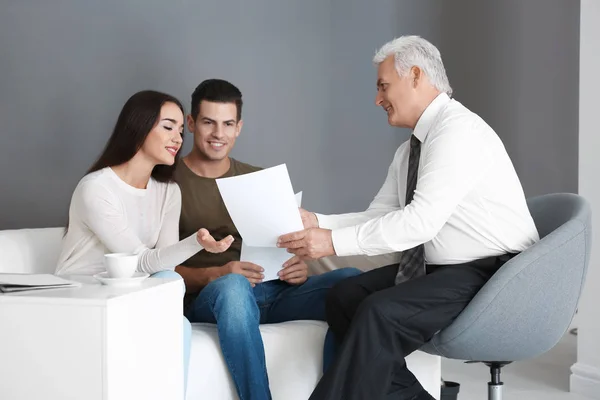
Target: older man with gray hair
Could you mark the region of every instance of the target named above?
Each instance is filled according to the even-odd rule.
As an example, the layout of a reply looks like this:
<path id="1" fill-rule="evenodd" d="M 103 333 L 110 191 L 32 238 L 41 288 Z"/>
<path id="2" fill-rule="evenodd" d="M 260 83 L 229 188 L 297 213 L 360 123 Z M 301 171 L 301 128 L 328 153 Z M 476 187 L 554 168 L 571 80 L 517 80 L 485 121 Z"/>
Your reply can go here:
<path id="1" fill-rule="evenodd" d="M 434 45 L 417 36 L 404 36 L 385 44 L 375 55 L 374 61 L 378 68 L 376 104 L 385 110 L 390 125 L 412 129 L 412 136 L 398 148 L 382 187 L 365 212 L 337 215 L 323 215 L 302 211 L 305 230 L 281 236 L 278 245 L 306 259 L 316 259 L 327 256 L 376 255 L 402 251 L 399 264 L 382 267 L 342 281 L 332 288 L 327 299 L 327 320 L 336 339 L 341 345 L 336 358 L 328 368 L 312 395 L 313 400 L 393 399 L 404 400 L 433 400 L 406 366 L 405 357 L 419 348 L 437 332 L 448 326 L 496 271 L 510 258 L 538 241 L 539 237 L 517 174 L 500 138 L 484 120 L 451 97 L 452 92 L 439 51 Z"/>

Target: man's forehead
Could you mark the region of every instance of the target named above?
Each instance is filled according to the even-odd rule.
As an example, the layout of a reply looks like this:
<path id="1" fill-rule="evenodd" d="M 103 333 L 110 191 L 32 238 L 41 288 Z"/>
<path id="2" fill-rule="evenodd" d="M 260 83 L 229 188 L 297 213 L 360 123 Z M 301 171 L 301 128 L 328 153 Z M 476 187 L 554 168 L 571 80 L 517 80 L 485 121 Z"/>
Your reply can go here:
<path id="1" fill-rule="evenodd" d="M 389 83 L 389 81 L 393 79 L 393 75 L 392 77 L 389 72 L 385 71 L 379 71 L 377 77 L 377 84 L 378 86 L 384 83 Z"/>
<path id="2" fill-rule="evenodd" d="M 224 103 L 218 102 L 202 101 L 200 105 L 199 114 L 201 117 L 205 117 L 217 120 L 235 120 L 237 115 L 237 107 L 235 103 Z"/>

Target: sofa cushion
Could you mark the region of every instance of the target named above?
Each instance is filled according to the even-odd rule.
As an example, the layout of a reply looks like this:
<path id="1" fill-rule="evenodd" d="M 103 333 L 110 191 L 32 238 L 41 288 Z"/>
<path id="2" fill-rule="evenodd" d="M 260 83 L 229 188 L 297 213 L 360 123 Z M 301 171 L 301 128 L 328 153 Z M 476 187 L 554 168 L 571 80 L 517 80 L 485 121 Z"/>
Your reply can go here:
<path id="1" fill-rule="evenodd" d="M 0 237 L 0 272 L 7 273 L 54 273 L 61 249 L 61 244 L 64 228 L 38 228 L 36 229 L 0 230 Z"/>
<path id="2" fill-rule="evenodd" d="M 327 328 L 326 323 L 319 321 L 309 321 L 303 320 L 274 324 L 265 324 L 260 327 L 264 345 L 271 392 L 274 400 L 307 400 L 322 375 L 322 361 L 323 343 Z M 212 324 L 194 323 L 192 327 L 192 345 L 188 377 L 187 400 L 238 400 L 235 388 L 223 358 L 219 344 L 216 326 Z M 407 365 L 426 389 L 437 398 L 439 398 L 440 383 L 440 358 L 418 351 L 407 357 Z"/>

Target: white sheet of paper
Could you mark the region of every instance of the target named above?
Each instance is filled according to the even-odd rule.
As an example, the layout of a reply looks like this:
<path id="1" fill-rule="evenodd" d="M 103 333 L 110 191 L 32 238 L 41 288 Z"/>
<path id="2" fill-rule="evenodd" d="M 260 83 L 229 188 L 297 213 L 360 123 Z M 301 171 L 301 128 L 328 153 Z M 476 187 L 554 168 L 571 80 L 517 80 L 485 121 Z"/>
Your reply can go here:
<path id="1" fill-rule="evenodd" d="M 264 274 L 263 282 L 279 279 L 278 273 L 282 268 L 284 263 L 294 256 L 285 249 L 274 247 L 259 247 L 247 246 L 242 242 L 240 261 L 251 262 L 264 268 L 263 274 Z"/>
<path id="2" fill-rule="evenodd" d="M 257 247 L 275 247 L 278 237 L 284 234 L 302 230 L 303 225 L 294 194 L 286 165 L 282 165 L 247 174 L 226 178 L 217 179 L 216 182 L 226 207 L 239 233 L 247 245 Z"/>
<path id="3" fill-rule="evenodd" d="M 240 261 L 251 262 L 264 268 L 264 277 L 263 282 L 271 280 L 279 279 L 277 273 L 281 270 L 284 263 L 294 256 L 286 251 L 288 250 L 275 247 L 259 247 L 247 245 L 245 240 L 243 240 L 241 250 Z M 298 207 L 301 207 L 302 197 L 302 192 L 298 192 L 295 196 Z"/>
<path id="4" fill-rule="evenodd" d="M 298 208 L 300 208 L 302 203 L 302 196 L 303 192 L 301 191 L 295 194 L 295 198 Z"/>
<path id="5" fill-rule="evenodd" d="M 40 286 L 79 286 L 78 282 L 67 280 L 51 274 L 18 274 L 0 273 L 0 285 L 8 285 L 29 286 L 33 287 Z"/>

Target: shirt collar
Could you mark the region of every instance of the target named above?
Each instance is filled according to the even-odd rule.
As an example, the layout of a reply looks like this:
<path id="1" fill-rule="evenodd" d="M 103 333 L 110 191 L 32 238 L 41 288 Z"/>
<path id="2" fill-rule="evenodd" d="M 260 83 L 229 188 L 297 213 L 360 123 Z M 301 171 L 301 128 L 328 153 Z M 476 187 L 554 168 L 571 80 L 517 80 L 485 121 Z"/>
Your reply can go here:
<path id="1" fill-rule="evenodd" d="M 437 116 L 441 111 L 450 101 L 450 97 L 445 93 L 440 93 L 426 108 L 420 117 L 413 131 L 413 135 L 423 143 L 433 123 Z"/>

